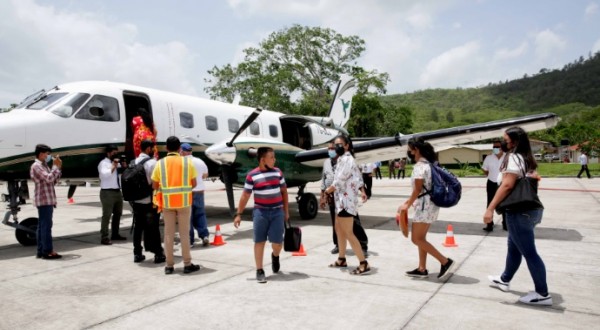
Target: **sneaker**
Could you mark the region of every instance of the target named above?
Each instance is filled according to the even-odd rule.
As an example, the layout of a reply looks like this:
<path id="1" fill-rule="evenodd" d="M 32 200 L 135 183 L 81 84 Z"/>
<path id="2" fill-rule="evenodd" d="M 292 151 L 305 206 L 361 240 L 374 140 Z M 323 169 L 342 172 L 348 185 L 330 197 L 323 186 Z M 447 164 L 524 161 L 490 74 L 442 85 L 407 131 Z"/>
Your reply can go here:
<path id="1" fill-rule="evenodd" d="M 420 271 L 419 268 L 417 268 L 411 271 L 407 271 L 405 274 L 407 275 L 405 276 L 420 278 L 427 278 L 428 276 L 428 271 L 426 268 L 424 271 Z"/>
<path id="2" fill-rule="evenodd" d="M 256 272 L 256 279 L 258 283 L 266 283 L 267 281 L 265 274 L 263 269 L 258 269 Z"/>
<path id="3" fill-rule="evenodd" d="M 279 256 L 274 256 L 272 253 L 271 257 L 272 263 L 272 269 L 273 273 L 278 273 L 280 269 L 280 265 Z"/>
<path id="4" fill-rule="evenodd" d="M 495 287 L 501 290 L 502 291 L 506 292 L 510 290 L 510 282 L 506 282 L 502 281 L 501 276 L 498 276 L 488 275 L 488 279 L 493 287 Z"/>
<path id="5" fill-rule="evenodd" d="M 442 280 L 446 278 L 450 275 L 452 274 L 455 263 L 452 259 L 448 258 L 446 265 L 442 265 L 440 271 L 437 278 Z"/>
<path id="6" fill-rule="evenodd" d="M 545 297 L 541 295 L 534 291 L 531 291 L 525 296 L 519 298 L 519 302 L 526 303 L 524 304 L 534 305 L 551 306 L 553 303 L 551 295 L 549 294 Z"/>
<path id="7" fill-rule="evenodd" d="M 205 247 L 209 245 L 210 244 L 209 237 L 203 237 L 202 240 L 202 245 Z"/>
<path id="8" fill-rule="evenodd" d="M 198 271 L 201 267 L 192 263 L 191 262 L 188 266 L 184 266 L 183 273 L 187 274 L 190 273 Z"/>
<path id="9" fill-rule="evenodd" d="M 145 255 L 141 254 L 139 255 L 134 255 L 134 263 L 139 263 L 145 260 Z"/>
<path id="10" fill-rule="evenodd" d="M 154 263 L 157 264 L 158 264 L 162 263 L 166 261 L 166 257 L 163 253 L 162 255 L 155 255 L 154 259 Z"/>
<path id="11" fill-rule="evenodd" d="M 331 250 L 331 254 L 337 254 L 339 253 L 339 249 L 338 246 L 336 246 Z"/>
<path id="12" fill-rule="evenodd" d="M 164 271 L 166 275 L 169 275 L 174 273 L 174 267 L 172 266 L 170 267 L 165 267 Z"/>

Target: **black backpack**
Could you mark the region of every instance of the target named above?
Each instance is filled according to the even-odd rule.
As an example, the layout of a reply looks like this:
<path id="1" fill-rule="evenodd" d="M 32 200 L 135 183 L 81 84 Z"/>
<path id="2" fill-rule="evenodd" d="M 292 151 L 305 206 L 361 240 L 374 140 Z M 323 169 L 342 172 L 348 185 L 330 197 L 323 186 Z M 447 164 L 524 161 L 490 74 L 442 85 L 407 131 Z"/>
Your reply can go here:
<path id="1" fill-rule="evenodd" d="M 121 187 L 124 201 L 136 201 L 151 196 L 152 192 L 152 186 L 148 183 L 146 173 L 144 168 L 144 164 L 151 159 L 150 157 L 143 160 L 138 164 L 132 163 L 123 172 L 121 176 Z"/>
<path id="2" fill-rule="evenodd" d="M 432 179 L 432 189 L 430 190 L 424 187 L 426 192 L 418 196 L 421 197 L 429 193 L 432 202 L 439 207 L 451 207 L 457 204 L 461 197 L 462 188 L 461 184 L 454 174 L 439 166 L 436 161 L 435 165 L 430 163 Z"/>

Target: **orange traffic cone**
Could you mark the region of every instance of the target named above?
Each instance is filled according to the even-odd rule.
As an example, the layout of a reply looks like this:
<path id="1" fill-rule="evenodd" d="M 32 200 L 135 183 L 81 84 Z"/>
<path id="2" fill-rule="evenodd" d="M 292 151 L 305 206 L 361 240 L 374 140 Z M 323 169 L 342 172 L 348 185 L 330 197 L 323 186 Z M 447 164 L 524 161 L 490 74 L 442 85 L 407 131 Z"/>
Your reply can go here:
<path id="1" fill-rule="evenodd" d="M 444 243 L 442 244 L 446 247 L 458 247 L 458 246 L 455 242 L 454 236 L 453 227 L 450 223 L 447 228 L 447 235 Z"/>
<path id="2" fill-rule="evenodd" d="M 218 246 L 226 244 L 223 239 L 220 228 L 220 226 L 218 223 L 216 226 L 214 239 L 212 243 L 210 244 L 213 245 Z"/>
<path id="3" fill-rule="evenodd" d="M 299 251 L 295 252 L 292 253 L 292 256 L 305 256 L 307 255 L 303 247 L 303 243 L 302 245 L 301 243 Z"/>

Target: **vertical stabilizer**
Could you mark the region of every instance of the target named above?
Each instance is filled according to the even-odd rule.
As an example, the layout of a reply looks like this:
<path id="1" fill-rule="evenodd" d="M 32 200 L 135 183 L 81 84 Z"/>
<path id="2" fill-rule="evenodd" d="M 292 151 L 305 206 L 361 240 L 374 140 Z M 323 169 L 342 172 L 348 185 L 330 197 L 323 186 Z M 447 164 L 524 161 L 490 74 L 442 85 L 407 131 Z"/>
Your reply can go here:
<path id="1" fill-rule="evenodd" d="M 334 125 L 338 127 L 344 127 L 350 118 L 352 99 L 357 90 L 357 84 L 353 77 L 346 75 L 342 75 L 337 87 L 331 106 L 328 117 L 332 120 Z"/>

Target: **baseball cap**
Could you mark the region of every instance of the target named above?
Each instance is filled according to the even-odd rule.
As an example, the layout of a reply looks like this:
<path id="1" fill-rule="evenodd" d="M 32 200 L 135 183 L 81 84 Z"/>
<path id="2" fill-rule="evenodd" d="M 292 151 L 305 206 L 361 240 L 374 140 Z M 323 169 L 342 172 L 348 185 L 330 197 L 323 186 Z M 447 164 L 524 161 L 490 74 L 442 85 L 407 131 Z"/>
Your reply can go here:
<path id="1" fill-rule="evenodd" d="M 181 150 L 186 151 L 192 151 L 192 146 L 188 143 L 184 143 L 182 144 L 181 145 Z"/>

